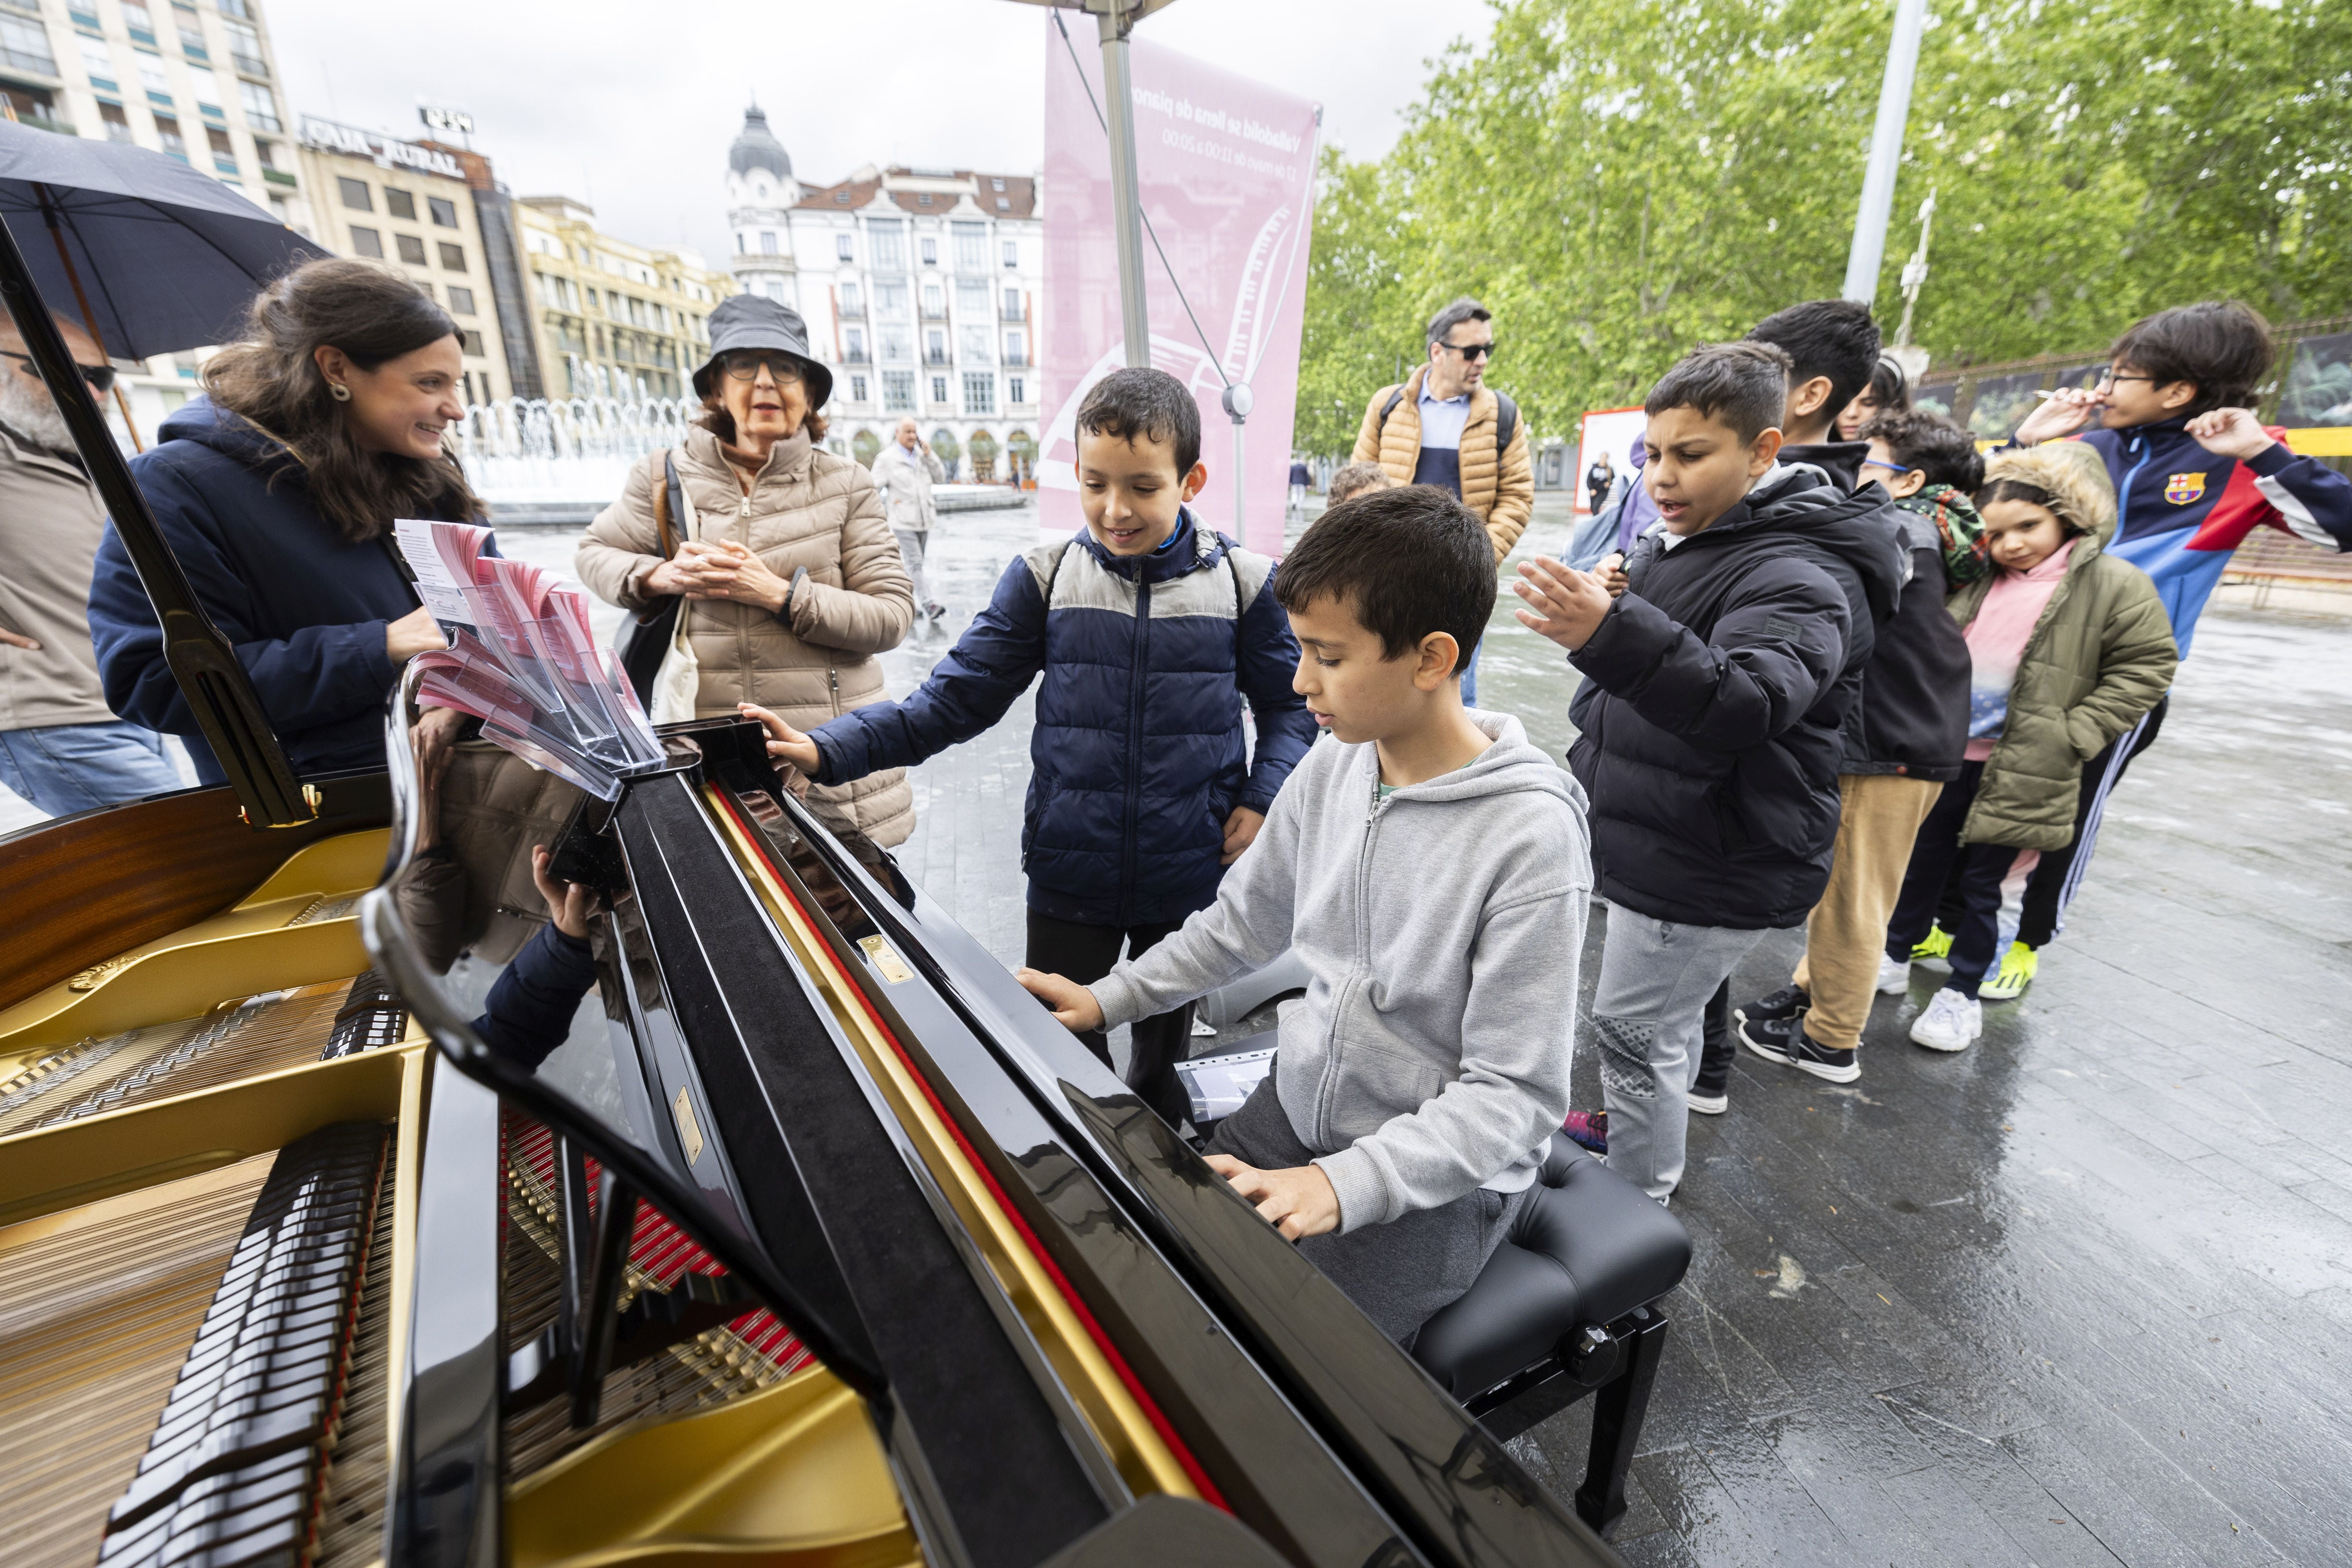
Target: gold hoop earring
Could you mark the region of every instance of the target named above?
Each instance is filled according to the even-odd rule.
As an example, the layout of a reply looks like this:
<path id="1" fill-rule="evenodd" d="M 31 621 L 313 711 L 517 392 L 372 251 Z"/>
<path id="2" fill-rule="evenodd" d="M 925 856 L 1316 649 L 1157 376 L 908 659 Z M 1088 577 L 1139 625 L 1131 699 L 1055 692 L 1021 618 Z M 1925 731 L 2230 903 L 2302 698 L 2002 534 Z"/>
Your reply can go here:
<path id="1" fill-rule="evenodd" d="M 330 395 L 338 402 L 349 402 L 353 395 L 346 384 L 338 383 L 329 383 Z"/>

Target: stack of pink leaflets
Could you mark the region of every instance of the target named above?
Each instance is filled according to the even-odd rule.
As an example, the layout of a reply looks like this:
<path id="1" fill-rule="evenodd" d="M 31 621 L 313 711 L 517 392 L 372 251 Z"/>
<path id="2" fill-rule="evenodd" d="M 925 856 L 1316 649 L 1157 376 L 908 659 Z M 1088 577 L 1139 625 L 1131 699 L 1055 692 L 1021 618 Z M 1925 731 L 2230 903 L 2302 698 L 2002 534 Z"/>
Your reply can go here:
<path id="1" fill-rule="evenodd" d="M 425 604 L 453 637 L 449 648 L 418 656 L 426 673 L 417 689 L 419 705 L 452 708 L 484 720 L 483 737 L 604 799 L 618 798 L 622 778 L 660 763 L 664 754 L 617 659 L 595 645 L 583 595 L 535 565 L 483 553 L 490 530 L 456 522 L 399 520 L 394 534 Z"/>

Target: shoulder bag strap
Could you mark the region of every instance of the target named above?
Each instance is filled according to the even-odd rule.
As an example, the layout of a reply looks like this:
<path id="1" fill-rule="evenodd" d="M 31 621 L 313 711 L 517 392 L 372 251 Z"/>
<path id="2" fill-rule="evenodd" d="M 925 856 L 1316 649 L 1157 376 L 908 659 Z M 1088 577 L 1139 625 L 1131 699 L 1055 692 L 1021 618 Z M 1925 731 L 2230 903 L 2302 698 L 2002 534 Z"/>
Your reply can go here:
<path id="1" fill-rule="evenodd" d="M 667 476 L 667 485 L 654 487 L 653 502 L 659 552 L 664 561 L 675 556 L 677 542 L 673 525 L 675 498 L 679 489 L 675 468 L 668 448 L 659 452 Z"/>
<path id="2" fill-rule="evenodd" d="M 686 539 L 698 539 L 698 519 L 689 498 L 685 494 L 676 464 L 674 451 L 667 450 L 663 454 L 668 511 L 677 520 Z"/>

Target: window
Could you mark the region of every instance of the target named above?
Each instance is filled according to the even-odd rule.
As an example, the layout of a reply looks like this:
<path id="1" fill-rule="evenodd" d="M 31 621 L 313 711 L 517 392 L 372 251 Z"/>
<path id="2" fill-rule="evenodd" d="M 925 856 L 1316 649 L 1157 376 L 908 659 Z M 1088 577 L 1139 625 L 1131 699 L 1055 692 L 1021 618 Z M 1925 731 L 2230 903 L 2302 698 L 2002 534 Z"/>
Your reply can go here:
<path id="1" fill-rule="evenodd" d="M 143 87 L 152 100 L 168 105 L 173 101 L 170 79 L 164 69 L 160 57 L 142 51 L 134 51 L 134 61 Z"/>
<path id="2" fill-rule="evenodd" d="M 412 192 L 386 186 L 384 193 L 387 214 L 394 217 L 415 220 L 417 215 Z"/>
<path id="3" fill-rule="evenodd" d="M 418 237 L 402 234 L 394 237 L 399 259 L 404 263 L 422 267 L 427 264 L 424 241 Z"/>
<path id="4" fill-rule="evenodd" d="M 364 181 L 347 177 L 338 177 L 337 183 L 341 203 L 346 209 L 365 212 L 373 211 L 369 185 Z"/>
<path id="5" fill-rule="evenodd" d="M 852 326 L 845 329 L 846 355 L 851 363 L 864 363 L 866 357 L 865 334 L 863 327 Z"/>
<path id="6" fill-rule="evenodd" d="M 1025 345 L 1025 333 L 1015 331 L 1007 332 L 1005 336 L 1005 363 L 1009 365 L 1023 365 L 1026 363 Z"/>
<path id="7" fill-rule="evenodd" d="M 1027 401 L 1025 394 L 1025 378 L 1015 375 L 1008 377 L 1008 403 L 1013 405 L 1024 405 Z"/>
<path id="8" fill-rule="evenodd" d="M 995 206 L 1000 211 L 1009 212 L 1012 205 L 1009 198 L 1004 196 L 997 196 L 995 200 Z"/>
<path id="9" fill-rule="evenodd" d="M 177 118 L 158 113 L 153 118 L 162 149 L 166 154 L 186 163 L 185 146 Z"/>
<path id="10" fill-rule="evenodd" d="M 878 331 L 879 357 L 886 363 L 904 363 L 912 359 L 911 337 L 906 327 L 885 325 Z"/>
<path id="11" fill-rule="evenodd" d="M 886 319 L 905 319 L 908 312 L 908 288 L 905 280 L 885 279 L 875 281 L 877 315 Z"/>
<path id="12" fill-rule="evenodd" d="M 353 226 L 351 231 L 353 250 L 358 256 L 381 258 L 384 256 L 380 232 L 374 228 Z"/>
<path id="13" fill-rule="evenodd" d="M 191 60 L 204 61 L 209 58 L 204 37 L 200 28 L 183 24 L 177 29 L 184 54 Z"/>
<path id="14" fill-rule="evenodd" d="M 978 374 L 967 373 L 962 377 L 965 413 L 973 416 L 993 415 L 995 411 L 995 379 L 992 374 L 982 373 Z"/>
<path id="15" fill-rule="evenodd" d="M 773 230 L 763 230 L 760 232 L 761 253 L 764 255 L 779 255 L 778 237 Z"/>
<path id="16" fill-rule="evenodd" d="M 1008 240 L 1003 241 L 1003 264 L 1007 268 L 1017 268 L 1019 260 L 1017 241 Z"/>
<path id="17" fill-rule="evenodd" d="M 206 127 L 207 144 L 215 161 L 215 167 L 226 173 L 236 173 L 236 165 L 234 143 L 225 131 L 215 127 Z"/>
<path id="18" fill-rule="evenodd" d="M 274 160 L 277 144 L 257 139 L 254 142 L 258 163 L 266 170 L 274 169 L 276 165 Z"/>
<path id="19" fill-rule="evenodd" d="M 868 236 L 873 271 L 883 273 L 903 272 L 907 266 L 903 229 L 900 221 L 896 219 L 869 220 Z"/>
<path id="20" fill-rule="evenodd" d="M 989 290 L 983 279 L 960 279 L 956 284 L 958 318 L 969 323 L 985 322 L 989 312 Z"/>
<path id="21" fill-rule="evenodd" d="M 836 258 L 843 262 L 850 262 L 854 260 L 853 237 L 846 233 L 836 234 Z"/>
<path id="22" fill-rule="evenodd" d="M 439 263 L 442 269 L 463 272 L 467 270 L 465 251 L 461 246 L 442 241 L 438 246 Z"/>
<path id="23" fill-rule="evenodd" d="M 850 193 L 845 190 L 835 192 L 833 199 L 836 205 L 848 205 L 851 200 Z"/>
<path id="24" fill-rule="evenodd" d="M 962 273 L 978 274 L 986 271 L 986 226 L 981 223 L 957 222 L 952 225 L 957 270 Z"/>
<path id="25" fill-rule="evenodd" d="M 920 258 L 923 265 L 928 267 L 937 265 L 938 256 L 938 243 L 936 237 L 927 236 L 920 238 Z M 928 202 L 929 198 L 925 196 L 924 200 Z"/>
<path id="26" fill-rule="evenodd" d="M 252 15 L 246 0 L 217 0 L 217 8 L 224 16 L 246 18 Z"/>
<path id="27" fill-rule="evenodd" d="M 206 66 L 190 63 L 184 67 L 191 90 L 197 99 L 202 110 L 211 118 L 223 118 L 218 106 L 224 100 L 216 75 Z"/>
<path id="28" fill-rule="evenodd" d="M 1003 177 L 992 177 L 992 190 L 1001 193 L 1006 190 L 1006 184 Z"/>
<path id="29" fill-rule="evenodd" d="M 926 362 L 932 364 L 947 364 L 946 335 L 943 329 L 930 329 L 926 333 Z"/>
<path id="30" fill-rule="evenodd" d="M 447 289 L 449 309 L 454 314 L 471 315 L 477 313 L 472 289 L 452 284 Z"/>
<path id="31" fill-rule="evenodd" d="M 986 326 L 964 326 L 959 331 L 959 360 L 968 364 L 988 364 L 991 359 L 991 331 Z"/>
<path id="32" fill-rule="evenodd" d="M 78 35 L 78 42 L 84 68 L 94 86 L 113 89 L 116 83 L 116 68 L 110 47 L 104 39 Z"/>
<path id="33" fill-rule="evenodd" d="M 126 25 L 136 36 L 142 33 L 146 36 L 142 41 L 152 44 L 153 40 L 153 20 L 148 5 L 142 0 L 122 0 L 121 8 Z"/>
<path id="34" fill-rule="evenodd" d="M 268 87 L 254 82 L 239 82 L 239 98 L 247 122 L 255 129 L 278 132 L 282 128 L 278 117 L 273 94 Z"/>
<path id="35" fill-rule="evenodd" d="M 100 101 L 99 111 L 108 140 L 130 143 L 133 139 L 125 110 L 121 104 L 108 101 Z"/>
<path id="36" fill-rule="evenodd" d="M 427 197 L 427 205 L 431 220 L 436 226 L 452 228 L 459 227 L 457 209 L 453 202 L 447 198 Z"/>
<path id="37" fill-rule="evenodd" d="M 840 287 L 841 310 L 845 316 L 860 316 L 864 315 L 860 288 L 856 281 L 845 281 Z"/>
<path id="38" fill-rule="evenodd" d="M 922 298 L 922 311 L 925 318 L 935 319 L 945 317 L 944 293 L 937 282 L 927 280 L 923 286 Z"/>
<path id="39" fill-rule="evenodd" d="M 228 41 L 233 62 L 239 72 L 255 76 L 267 76 L 268 70 L 257 31 L 252 26 L 237 21 L 224 21 L 223 26 Z"/>
<path id="40" fill-rule="evenodd" d="M 928 193 L 919 194 L 918 202 L 919 206 L 927 207 L 932 205 L 933 199 L 931 195 Z"/>
<path id="41" fill-rule="evenodd" d="M 929 378 L 931 402 L 940 405 L 948 403 L 948 378 L 943 375 L 935 375 Z"/>
<path id="42" fill-rule="evenodd" d="M 781 302 L 784 301 L 785 298 L 783 284 L 780 279 L 771 278 L 765 281 L 764 292 L 772 299 Z"/>
<path id="43" fill-rule="evenodd" d="M 478 357 L 486 357 L 485 341 L 479 331 L 469 329 L 460 330 L 461 349 L 464 354 Z"/>
<path id="44" fill-rule="evenodd" d="M 1004 320 L 1018 321 L 1026 319 L 1023 305 L 1022 290 L 1016 286 L 1006 286 L 1003 291 L 1003 313 Z"/>
<path id="45" fill-rule="evenodd" d="M 883 394 L 883 409 L 885 413 L 907 413 L 914 410 L 914 374 L 910 372 L 886 372 L 882 374 Z"/>

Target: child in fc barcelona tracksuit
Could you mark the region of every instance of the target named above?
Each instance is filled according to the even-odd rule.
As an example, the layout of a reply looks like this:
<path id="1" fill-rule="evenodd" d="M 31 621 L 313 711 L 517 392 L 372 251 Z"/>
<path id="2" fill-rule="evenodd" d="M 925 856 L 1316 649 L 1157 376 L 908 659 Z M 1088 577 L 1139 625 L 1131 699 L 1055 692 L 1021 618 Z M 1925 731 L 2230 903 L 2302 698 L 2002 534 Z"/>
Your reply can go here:
<path id="1" fill-rule="evenodd" d="M 2116 521 L 2106 553 L 2140 568 L 2152 579 L 2169 618 L 2179 658 L 2188 657 L 2197 619 L 2238 545 L 2264 524 L 2328 549 L 2352 553 L 2352 481 L 2312 458 L 2298 456 L 2248 410 L 2273 357 L 2270 328 L 2258 313 L 2238 302 L 2203 302 L 2162 311 L 2133 324 L 2112 346 L 2108 372 L 2094 390 L 2063 389 L 2020 426 L 2012 443 L 2021 447 L 2071 435 L 2100 453 L 2116 489 Z M 1981 994 L 1994 1001 L 2016 995 L 2033 976 L 2039 949 L 2053 937 L 2092 855 L 2105 799 L 2134 756 L 2153 742 L 2167 708 L 2161 700 L 2139 722 L 2086 764 L 2079 794 L 2075 840 L 2065 849 L 2043 852 L 2029 880 L 2017 939 Z M 1949 943 L 1941 922 L 1920 954 Z"/>

